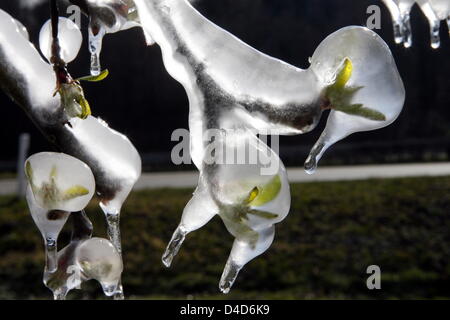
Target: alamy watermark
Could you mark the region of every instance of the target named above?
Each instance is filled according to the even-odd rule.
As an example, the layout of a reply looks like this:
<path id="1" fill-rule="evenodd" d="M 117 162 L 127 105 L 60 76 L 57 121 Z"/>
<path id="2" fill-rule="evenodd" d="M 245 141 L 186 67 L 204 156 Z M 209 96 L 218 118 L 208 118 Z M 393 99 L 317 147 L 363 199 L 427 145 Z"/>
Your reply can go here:
<path id="1" fill-rule="evenodd" d="M 280 160 L 278 156 L 279 150 L 279 137 L 276 135 L 271 135 L 271 131 L 263 131 L 253 132 L 247 129 L 224 130 L 220 129 L 211 129 L 205 131 L 202 136 L 201 146 L 202 152 L 202 162 L 206 165 L 250 165 L 259 167 L 261 175 L 273 175 L 279 172 L 280 165 Z M 173 132 L 171 139 L 174 142 L 179 142 L 173 148 L 171 154 L 171 159 L 174 165 L 192 164 L 190 132 L 185 129 L 178 129 Z"/>
<path id="2" fill-rule="evenodd" d="M 370 275 L 367 280 L 366 283 L 368 289 L 371 290 L 381 290 L 381 268 L 376 265 L 372 265 L 367 268 L 366 273 Z"/>
<path id="3" fill-rule="evenodd" d="M 371 5 L 367 8 L 366 12 L 369 16 L 366 23 L 366 27 L 372 30 L 380 30 L 381 28 L 381 8 L 377 5 Z"/>

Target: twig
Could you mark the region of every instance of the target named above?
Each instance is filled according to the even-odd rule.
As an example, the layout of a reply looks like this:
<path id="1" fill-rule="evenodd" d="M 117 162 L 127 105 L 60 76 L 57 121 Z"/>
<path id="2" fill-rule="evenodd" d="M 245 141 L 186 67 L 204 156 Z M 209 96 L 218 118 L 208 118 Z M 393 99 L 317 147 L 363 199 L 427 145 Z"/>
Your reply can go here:
<path id="1" fill-rule="evenodd" d="M 57 0 L 50 0 L 51 25 L 52 27 L 52 43 L 51 50 L 52 56 L 50 60 L 53 66 L 56 75 L 57 81 L 57 90 L 59 90 L 61 84 L 71 83 L 73 80 L 67 70 L 67 65 L 61 57 L 61 51 L 58 34 L 59 34 L 59 12 L 57 4 Z"/>

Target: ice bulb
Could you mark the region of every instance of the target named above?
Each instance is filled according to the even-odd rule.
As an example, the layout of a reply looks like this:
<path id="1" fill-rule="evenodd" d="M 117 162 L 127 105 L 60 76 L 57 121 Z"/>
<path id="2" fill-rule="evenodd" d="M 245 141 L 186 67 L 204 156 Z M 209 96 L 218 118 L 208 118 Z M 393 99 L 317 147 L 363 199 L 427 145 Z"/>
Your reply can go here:
<path id="1" fill-rule="evenodd" d="M 61 59 L 65 62 L 68 63 L 72 62 L 77 56 L 80 50 L 82 43 L 82 35 L 78 26 L 71 20 L 63 17 L 59 17 L 58 32 L 59 45 L 61 49 L 60 54 Z M 52 33 L 51 20 L 48 20 L 43 26 L 40 31 L 39 38 L 39 44 L 41 52 L 50 63 L 52 55 L 52 46 L 53 40 Z"/>
<path id="2" fill-rule="evenodd" d="M 95 182 L 93 174 L 90 168 L 83 162 L 71 156 L 60 153 L 51 153 L 47 152 L 33 155 L 25 162 L 25 170 L 32 193 L 38 206 L 48 211 L 57 210 L 71 212 L 75 212 L 83 210 L 92 198 L 95 191 Z"/>

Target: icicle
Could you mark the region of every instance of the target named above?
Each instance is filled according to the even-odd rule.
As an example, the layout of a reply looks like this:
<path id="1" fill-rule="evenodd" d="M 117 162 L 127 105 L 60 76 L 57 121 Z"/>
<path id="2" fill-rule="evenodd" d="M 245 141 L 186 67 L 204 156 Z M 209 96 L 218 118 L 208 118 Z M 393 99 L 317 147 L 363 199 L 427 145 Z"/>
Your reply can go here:
<path id="1" fill-rule="evenodd" d="M 136 10 L 134 6 L 133 1 L 129 0 L 124 1 L 120 0 L 87 0 L 86 3 L 89 10 L 90 19 L 89 34 L 89 50 L 91 54 L 91 75 L 96 76 L 100 74 L 101 70 L 101 55 L 103 38 L 107 34 L 114 33 L 134 27 L 140 26 Z"/>
<path id="2" fill-rule="evenodd" d="M 449 35 L 450 37 L 450 1 L 446 0 L 428 0 L 429 4 L 430 4 L 431 8 L 435 14 L 437 19 L 440 21 L 446 21 L 448 29 Z M 434 22 L 434 17 L 430 13 L 428 17 L 431 24 L 433 20 Z M 439 23 L 437 27 L 437 32 L 439 32 Z"/>
<path id="3" fill-rule="evenodd" d="M 102 44 L 103 38 L 105 34 L 105 29 L 101 27 L 94 33 L 92 25 L 89 29 L 89 48 L 91 55 L 90 73 L 94 76 L 98 76 L 101 72 L 101 64 L 100 57 L 102 49 Z"/>
<path id="4" fill-rule="evenodd" d="M 119 254 L 121 260 L 122 258 L 121 238 L 120 227 L 120 211 L 111 207 L 111 206 L 106 205 L 101 202 L 100 206 L 105 215 L 106 219 L 107 227 L 107 233 L 108 237 L 115 248 Z M 115 300 L 124 300 L 124 292 L 122 284 L 120 278 L 115 288 L 114 295 Z"/>
<path id="5" fill-rule="evenodd" d="M 175 256 L 177 255 L 182 245 L 185 240 L 187 233 L 183 226 L 180 225 L 176 230 L 173 235 L 171 240 L 170 241 L 164 254 L 162 260 L 164 265 L 169 268 L 171 265 Z"/>
<path id="6" fill-rule="evenodd" d="M 430 26 L 430 32 L 431 46 L 434 50 L 440 47 L 440 21 L 436 15 L 435 11 L 433 9 L 430 4 L 429 0 L 417 0 L 418 5 L 419 4 L 422 11 L 427 18 L 429 22 Z"/>
<path id="7" fill-rule="evenodd" d="M 394 0 L 382 0 L 389 10 L 392 18 L 393 24 L 394 34 L 394 38 L 396 43 L 399 44 L 403 43 L 404 39 L 403 34 L 403 23 L 402 18 L 400 14 L 400 10 L 397 4 Z"/>

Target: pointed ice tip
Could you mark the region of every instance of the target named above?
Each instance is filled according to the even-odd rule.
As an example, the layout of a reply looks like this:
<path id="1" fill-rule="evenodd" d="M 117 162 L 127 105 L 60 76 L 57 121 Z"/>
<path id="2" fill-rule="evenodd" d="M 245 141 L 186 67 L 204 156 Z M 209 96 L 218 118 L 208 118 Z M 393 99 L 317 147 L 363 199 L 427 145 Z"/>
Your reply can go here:
<path id="1" fill-rule="evenodd" d="M 219 286 L 220 290 L 223 294 L 228 294 L 230 291 L 242 267 L 234 262 L 232 259 L 228 260 L 223 272 L 220 282 Z"/>
<path id="2" fill-rule="evenodd" d="M 101 284 L 105 295 L 109 297 L 111 297 L 116 293 L 117 285 L 118 284 L 112 285 Z"/>
<path id="3" fill-rule="evenodd" d="M 304 167 L 306 173 L 310 175 L 316 174 L 315 173 L 317 169 L 317 162 L 315 158 L 311 156 L 306 160 Z"/>
<path id="4" fill-rule="evenodd" d="M 223 287 L 219 286 L 221 292 L 226 295 L 227 293 L 228 295 L 231 289 L 231 287 Z"/>
<path id="5" fill-rule="evenodd" d="M 171 240 L 168 245 L 166 250 L 162 258 L 162 261 L 164 265 L 169 269 L 171 265 L 174 258 L 178 253 L 182 245 L 185 240 L 187 233 L 183 227 L 184 226 L 179 226 L 174 233 Z"/>
<path id="6" fill-rule="evenodd" d="M 163 255 L 162 260 L 162 262 L 166 268 L 170 268 L 172 264 L 173 260 L 174 257 L 167 253 L 167 252 Z"/>

